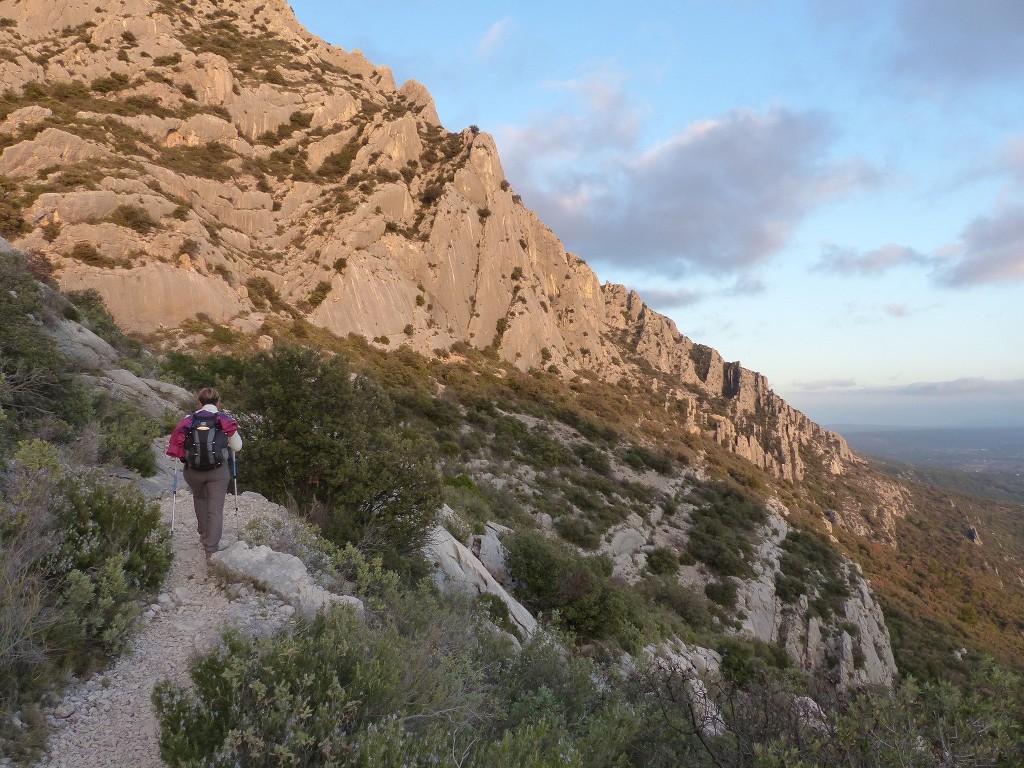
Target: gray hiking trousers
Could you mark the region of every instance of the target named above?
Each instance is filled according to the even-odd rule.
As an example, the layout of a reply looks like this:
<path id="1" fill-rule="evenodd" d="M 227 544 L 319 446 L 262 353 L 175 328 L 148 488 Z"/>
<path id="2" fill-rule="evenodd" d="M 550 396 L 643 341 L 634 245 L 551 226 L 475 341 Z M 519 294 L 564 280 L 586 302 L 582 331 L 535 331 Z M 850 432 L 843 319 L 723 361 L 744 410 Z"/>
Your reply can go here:
<path id="1" fill-rule="evenodd" d="M 206 471 L 197 471 L 186 466 L 183 472 L 184 479 L 192 491 L 199 535 L 204 548 L 208 552 L 216 551 L 221 538 L 223 527 L 223 510 L 230 479 L 230 465 L 226 462 L 221 467 Z"/>

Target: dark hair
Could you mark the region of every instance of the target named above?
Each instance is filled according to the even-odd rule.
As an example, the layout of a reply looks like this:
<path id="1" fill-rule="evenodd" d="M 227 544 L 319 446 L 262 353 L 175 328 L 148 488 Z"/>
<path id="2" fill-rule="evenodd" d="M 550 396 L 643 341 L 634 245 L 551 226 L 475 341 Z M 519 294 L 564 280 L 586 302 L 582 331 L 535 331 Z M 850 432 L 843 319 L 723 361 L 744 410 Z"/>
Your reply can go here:
<path id="1" fill-rule="evenodd" d="M 220 396 L 217 390 L 211 387 L 206 387 L 197 392 L 197 398 L 200 404 L 204 405 L 211 404 L 217 404 L 220 400 Z"/>

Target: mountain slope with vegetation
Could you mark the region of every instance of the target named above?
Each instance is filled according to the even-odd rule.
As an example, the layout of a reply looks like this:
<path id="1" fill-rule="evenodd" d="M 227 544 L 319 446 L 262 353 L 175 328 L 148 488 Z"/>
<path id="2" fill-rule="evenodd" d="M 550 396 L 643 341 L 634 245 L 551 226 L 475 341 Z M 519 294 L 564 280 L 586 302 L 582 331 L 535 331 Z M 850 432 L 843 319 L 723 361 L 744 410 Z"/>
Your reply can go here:
<path id="1" fill-rule="evenodd" d="M 283 326 L 310 324 L 341 336 L 357 332 L 379 348 L 406 346 L 428 355 L 460 343 L 488 350 L 522 370 L 543 369 L 567 378 L 576 375 L 610 381 L 656 376 L 671 418 L 781 477 L 799 479 L 808 460 L 840 472 L 853 459 L 842 438 L 813 423 L 770 391 L 766 378 L 683 336 L 672 322 L 621 286 L 600 283 L 595 273 L 530 211 L 505 178 L 493 139 L 473 126 L 454 134 L 441 127 L 428 92 L 414 81 L 397 88 L 388 69 L 320 41 L 301 27 L 284 1 L 221 3 L 64 0 L 58 13 L 47 3 L 0 0 L 3 94 L 0 102 L 0 183 L 4 190 L 1 232 L 20 248 L 46 254 L 65 290 L 96 289 L 119 322 L 162 342 L 198 344 L 203 336 L 222 343 L 239 334 L 272 340 Z"/>
<path id="2" fill-rule="evenodd" d="M 247 434 L 242 485 L 292 507 L 303 531 L 272 543 L 303 558 L 330 588 L 357 592 L 369 605 L 365 627 L 335 613 L 257 643 L 237 636 L 194 664 L 195 691 L 168 686 L 158 695 L 168 762 L 273 763 L 288 752 L 323 761 L 318 742 L 343 764 L 383 764 L 400 752 L 415 764 L 548 766 L 556 753 L 569 765 L 779 765 L 1016 764 L 1020 762 L 1019 707 L 997 709 L 994 700 L 1020 701 L 1024 642 L 1024 542 L 1016 528 L 1021 506 L 979 500 L 896 479 L 850 453 L 843 439 L 810 421 L 771 392 L 765 378 L 692 341 L 622 286 L 605 285 L 525 207 L 504 177 L 492 139 L 475 128 L 447 133 L 422 85 L 395 86 L 388 70 L 309 36 L 284 2 L 137 0 L 0 2 L 0 230 L 19 250 L 0 247 L 0 408 L 4 585 L 0 612 L 35 633 L 7 643 L 1 747 L 20 759 L 39 747 L 43 716 L 69 669 L 85 674 L 123 649 L 135 610 L 167 569 L 161 527 L 139 498 L 94 486 L 77 464 L 153 471 L 152 439 L 166 430 L 158 394 L 217 385 Z M 489 568 L 540 621 L 541 632 L 528 638 L 511 626 L 501 600 L 438 597 L 438 575 L 422 552 L 437 521 L 469 548 L 499 539 Z M 127 509 L 141 527 L 81 563 L 54 555 L 122 522 Z M 68 359 L 86 326 L 107 340 L 106 364 Z M 396 677 L 395 653 L 422 660 L 423 679 Z M 214 713 L 216 722 L 196 740 L 183 736 Z M 58 489 L 36 504 L 25 485 Z M 239 689 L 239 674 L 276 693 Z M 270 704 L 280 717 L 252 731 Z M 331 674 L 304 675 L 306 657 Z"/>

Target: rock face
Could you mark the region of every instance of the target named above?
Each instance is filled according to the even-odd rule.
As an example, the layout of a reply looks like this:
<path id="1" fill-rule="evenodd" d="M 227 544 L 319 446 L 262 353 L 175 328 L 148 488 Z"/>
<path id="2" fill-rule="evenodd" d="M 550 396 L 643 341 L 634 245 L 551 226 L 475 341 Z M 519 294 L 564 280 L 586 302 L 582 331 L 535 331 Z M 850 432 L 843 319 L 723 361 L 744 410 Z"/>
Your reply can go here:
<path id="1" fill-rule="evenodd" d="M 833 473 L 855 461 L 842 438 L 809 421 L 772 392 L 765 378 L 680 335 L 674 324 L 621 285 L 605 284 L 527 208 L 506 180 L 493 138 L 474 129 L 451 134 L 441 127 L 430 94 L 413 80 L 397 88 L 390 71 L 314 37 L 298 23 L 284 0 L 180 3 L 163 0 L 0 0 L 0 45 L 9 54 L 0 61 L 0 79 L 18 95 L 0 124 L 0 174 L 34 187 L 15 246 L 47 254 L 63 288 L 98 290 L 119 322 L 142 333 L 199 322 L 210 334 L 221 326 L 272 339 L 275 325 L 298 316 L 339 335 L 358 333 L 384 347 L 407 345 L 427 355 L 458 342 L 488 348 L 522 369 L 546 367 L 565 376 L 590 370 L 609 380 L 654 378 L 687 426 L 781 478 L 799 480 L 809 456 Z"/>
<path id="2" fill-rule="evenodd" d="M 850 585 L 849 596 L 843 603 L 841 615 L 825 617 L 811 609 L 809 596 L 803 593 L 795 603 L 787 604 L 778 595 L 776 577 L 781 571 L 782 543 L 791 529 L 780 513 L 782 505 L 775 502 L 769 506 L 768 532 L 757 551 L 756 578 L 739 582 L 737 606 L 742 616 L 742 630 L 745 634 L 770 643 L 782 645 L 801 668 L 809 670 L 833 670 L 839 687 L 870 685 L 891 686 L 897 672 L 889 635 L 880 606 L 874 599 L 869 586 L 854 563 L 844 559 L 841 565 L 843 579 Z"/>
<path id="3" fill-rule="evenodd" d="M 738 633 L 784 648 L 792 660 L 802 669 L 826 672 L 833 674 L 838 686 L 891 685 L 897 673 L 890 639 L 882 611 L 857 565 L 842 557 L 838 567 L 843 582 L 849 585 L 849 595 L 835 613 L 824 615 L 810 603 L 817 590 L 814 584 L 793 603 L 784 602 L 778 594 L 777 579 L 782 573 L 783 542 L 792 529 L 785 518 L 790 513 L 778 499 L 770 499 L 767 505 L 768 518 L 752 560 L 753 578 L 732 580 L 737 588 L 736 615 L 740 617 Z M 657 519 L 648 520 L 632 513 L 624 523 L 612 529 L 599 548 L 600 553 L 612 559 L 615 576 L 633 584 L 645 576 L 644 558 L 651 545 L 678 550 L 685 549 L 687 534 Z M 683 566 L 678 580 L 699 592 L 715 578 L 700 566 Z"/>

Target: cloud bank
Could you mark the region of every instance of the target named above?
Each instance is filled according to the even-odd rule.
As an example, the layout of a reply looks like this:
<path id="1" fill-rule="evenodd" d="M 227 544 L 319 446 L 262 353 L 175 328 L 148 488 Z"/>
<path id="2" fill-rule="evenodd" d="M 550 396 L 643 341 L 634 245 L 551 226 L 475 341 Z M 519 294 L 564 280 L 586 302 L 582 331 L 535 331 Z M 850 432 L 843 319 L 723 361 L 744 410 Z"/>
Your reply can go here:
<path id="1" fill-rule="evenodd" d="M 660 277 L 676 278 L 695 272 L 717 275 L 743 271 L 763 263 L 788 244 L 796 226 L 818 205 L 877 181 L 877 173 L 860 163 L 829 163 L 827 155 L 836 133 L 831 121 L 823 114 L 776 107 L 765 111 L 735 110 L 716 119 L 693 123 L 654 148 L 638 148 L 641 110 L 607 77 L 557 85 L 571 96 L 584 101 L 584 108 L 573 112 L 571 103 L 536 118 L 525 128 L 499 131 L 508 169 L 526 200 L 572 248 L 592 262 L 618 263 Z"/>
<path id="2" fill-rule="evenodd" d="M 1024 397 L 1024 379 L 994 380 L 981 377 L 962 377 L 954 380 L 910 383 L 898 385 L 872 386 L 858 386 L 854 379 L 837 379 L 795 383 L 791 389 L 800 392 L 818 392 L 841 391 L 846 394 L 869 395 L 887 395 L 912 397 L 943 398 L 970 398 L 982 396 L 1015 397 Z"/>
<path id="3" fill-rule="evenodd" d="M 896 15 L 897 39 L 889 60 L 890 72 L 896 76 L 913 79 L 935 89 L 947 90 L 976 84 L 980 81 L 1017 81 L 1024 64 L 1024 4 L 1017 0 L 976 0 L 969 2 L 954 0 L 903 0 Z"/>
<path id="4" fill-rule="evenodd" d="M 888 244 L 878 249 L 863 251 L 830 243 L 823 244 L 816 270 L 846 274 L 876 275 L 901 266 L 924 266 L 930 268 L 935 283 L 952 288 L 968 288 L 982 285 L 1024 281 L 1024 204 L 1014 204 L 987 215 L 979 216 L 967 224 L 956 242 L 948 244 L 932 254 L 924 254 L 912 248 L 895 244 Z"/>

